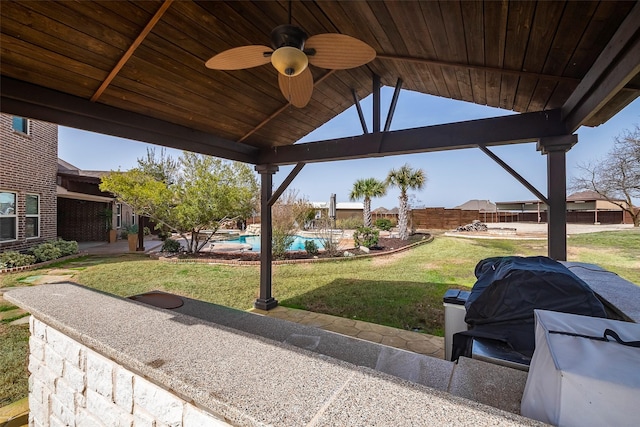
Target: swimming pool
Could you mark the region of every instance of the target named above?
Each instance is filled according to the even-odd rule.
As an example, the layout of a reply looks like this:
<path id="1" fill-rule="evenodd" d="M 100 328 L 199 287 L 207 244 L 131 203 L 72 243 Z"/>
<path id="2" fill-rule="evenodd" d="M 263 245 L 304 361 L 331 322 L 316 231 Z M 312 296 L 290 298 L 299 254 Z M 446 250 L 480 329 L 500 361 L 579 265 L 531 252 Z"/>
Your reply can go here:
<path id="1" fill-rule="evenodd" d="M 293 243 L 289 246 L 288 251 L 305 251 L 305 242 L 310 240 L 314 241 L 319 249 L 324 249 L 323 239 L 298 236 L 296 235 Z M 224 243 L 234 243 L 247 244 L 251 245 L 252 249 L 251 250 L 256 252 L 260 251 L 260 235 L 246 235 L 244 236 L 239 236 L 238 238 L 230 240 L 225 240 Z"/>

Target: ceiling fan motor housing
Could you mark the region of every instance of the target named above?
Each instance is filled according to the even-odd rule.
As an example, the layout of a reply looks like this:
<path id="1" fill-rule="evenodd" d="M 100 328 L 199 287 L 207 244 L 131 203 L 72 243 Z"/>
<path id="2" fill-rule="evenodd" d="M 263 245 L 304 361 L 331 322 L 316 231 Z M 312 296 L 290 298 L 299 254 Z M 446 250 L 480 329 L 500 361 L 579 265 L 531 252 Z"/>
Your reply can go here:
<path id="1" fill-rule="evenodd" d="M 281 47 L 286 46 L 294 47 L 301 50 L 304 50 L 304 44 L 308 37 L 304 31 L 298 27 L 286 24 L 285 25 L 281 25 L 273 29 L 271 33 L 271 47 L 275 50 Z"/>
<path id="2" fill-rule="evenodd" d="M 308 60 L 307 56 L 303 51 L 305 42 L 307 38 L 307 34 L 298 27 L 290 25 L 280 25 L 273 30 L 271 34 L 271 44 L 274 51 L 271 56 L 272 65 L 283 75 L 291 77 L 299 75 L 308 65 Z"/>

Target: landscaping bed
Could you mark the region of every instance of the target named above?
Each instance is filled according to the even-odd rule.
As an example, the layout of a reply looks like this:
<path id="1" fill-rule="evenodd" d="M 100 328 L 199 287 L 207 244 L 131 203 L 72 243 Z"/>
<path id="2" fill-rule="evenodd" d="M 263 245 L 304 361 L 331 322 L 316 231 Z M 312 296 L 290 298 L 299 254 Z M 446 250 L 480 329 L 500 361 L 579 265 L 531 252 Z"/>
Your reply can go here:
<path id="1" fill-rule="evenodd" d="M 275 259 L 274 257 L 274 262 L 286 262 L 326 260 L 335 260 L 368 256 L 382 255 L 397 252 L 411 247 L 417 244 L 429 242 L 433 237 L 429 234 L 414 234 L 407 239 L 391 238 L 379 238 L 378 244 L 367 251 L 359 248 L 341 249 L 335 256 L 322 251 L 316 255 L 312 255 L 304 251 L 297 251 L 287 252 L 285 258 Z M 259 263 L 260 257 L 260 252 L 244 251 L 210 251 L 212 252 L 205 251 L 196 254 L 180 253 L 158 253 L 159 258 L 167 260 L 205 262 L 214 262 L 218 261 L 240 263 L 244 264 L 249 263 Z"/>

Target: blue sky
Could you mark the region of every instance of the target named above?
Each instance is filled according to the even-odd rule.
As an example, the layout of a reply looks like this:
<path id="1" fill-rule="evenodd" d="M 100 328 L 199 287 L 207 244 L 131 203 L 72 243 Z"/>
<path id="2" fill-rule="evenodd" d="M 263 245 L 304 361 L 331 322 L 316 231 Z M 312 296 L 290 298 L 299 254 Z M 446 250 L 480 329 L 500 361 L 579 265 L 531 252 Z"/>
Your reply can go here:
<path id="1" fill-rule="evenodd" d="M 307 164 L 290 186 L 311 201 L 328 201 L 331 193 L 336 193 L 338 202 L 347 202 L 349 193 L 355 180 L 372 177 L 383 180 L 391 168 L 397 168 L 407 163 L 414 168 L 420 168 L 427 174 L 427 184 L 422 190 L 411 193 L 414 205 L 452 208 L 471 199 L 485 199 L 494 201 L 530 200 L 536 198 L 498 165 L 478 149 L 466 149 L 432 153 L 416 154 L 378 158 Z M 145 156 L 148 144 L 68 128 L 59 127 L 59 157 L 83 170 L 126 170 L 136 166 L 136 159 Z M 509 111 L 431 96 L 402 90 L 390 130 L 395 130 L 513 114 Z M 576 172 L 575 165 L 600 159 L 610 150 L 616 136 L 640 122 L 640 99 L 637 99 L 604 125 L 594 128 L 581 127 L 577 132 L 579 141 L 567 154 L 567 174 L 569 178 Z M 546 157 L 536 151 L 535 142 L 490 148 L 490 149 L 544 194 L 546 194 Z M 356 110 L 352 107 L 299 141 L 307 142 L 362 134 Z M 398 190 L 391 187 L 386 196 L 372 200 L 372 208 L 383 206 L 389 209 L 397 206 Z M 382 88 L 383 125 L 394 88 Z M 371 131 L 372 100 L 370 96 L 361 103 Z M 281 167 L 274 179 L 274 189 L 284 180 L 292 167 Z M 180 155 L 180 150 L 167 149 L 169 154 L 176 157 Z"/>

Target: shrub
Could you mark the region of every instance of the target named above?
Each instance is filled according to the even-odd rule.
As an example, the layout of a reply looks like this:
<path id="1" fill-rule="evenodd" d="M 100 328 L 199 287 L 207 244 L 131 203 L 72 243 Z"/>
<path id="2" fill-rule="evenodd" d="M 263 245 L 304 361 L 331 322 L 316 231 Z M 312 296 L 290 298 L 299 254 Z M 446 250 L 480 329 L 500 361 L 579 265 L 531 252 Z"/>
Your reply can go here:
<path id="1" fill-rule="evenodd" d="M 295 236 L 288 231 L 280 228 L 274 228 L 272 232 L 272 252 L 273 256 L 277 259 L 284 259 L 286 255 L 287 250 L 295 240 Z"/>
<path id="2" fill-rule="evenodd" d="M 361 217 L 350 217 L 348 218 L 340 219 L 336 221 L 336 228 L 343 229 L 343 230 L 348 229 L 355 229 L 359 227 L 363 227 L 363 218 Z"/>
<path id="3" fill-rule="evenodd" d="M 79 251 L 78 243 L 75 241 L 67 241 L 60 239 L 51 243 L 55 244 L 54 245 L 60 249 L 62 257 L 75 254 Z"/>
<path id="4" fill-rule="evenodd" d="M 174 253 L 179 252 L 181 248 L 181 243 L 176 240 L 170 239 L 166 239 L 163 244 L 162 247 L 162 251 L 165 252 Z"/>
<path id="5" fill-rule="evenodd" d="M 170 231 L 162 229 L 160 229 L 157 234 L 157 236 L 161 239 L 159 240 L 165 241 L 170 237 L 172 233 Z"/>
<path id="6" fill-rule="evenodd" d="M 384 218 L 380 218 L 375 221 L 374 225 L 378 228 L 385 231 L 389 231 L 392 227 L 392 222 L 390 219 Z"/>
<path id="7" fill-rule="evenodd" d="M 143 232 L 145 236 L 149 236 L 151 233 L 151 232 L 150 228 L 145 226 L 143 229 Z"/>
<path id="8" fill-rule="evenodd" d="M 0 254 L 0 268 L 10 268 L 30 265 L 35 263 L 36 259 L 33 255 L 23 254 L 16 251 L 6 251 Z"/>
<path id="9" fill-rule="evenodd" d="M 368 227 L 358 227 L 354 232 L 353 236 L 355 245 L 356 247 L 363 246 L 369 248 L 377 245 L 379 238 L 379 231 Z"/>
<path id="10" fill-rule="evenodd" d="M 308 254 L 314 256 L 318 254 L 319 250 L 318 246 L 314 240 L 306 240 L 304 244 L 305 250 Z"/>
<path id="11" fill-rule="evenodd" d="M 33 254 L 37 262 L 43 262 L 56 259 L 62 257 L 62 250 L 55 244 L 57 243 L 47 242 L 48 243 L 43 243 L 35 247 L 30 250 Z"/>

